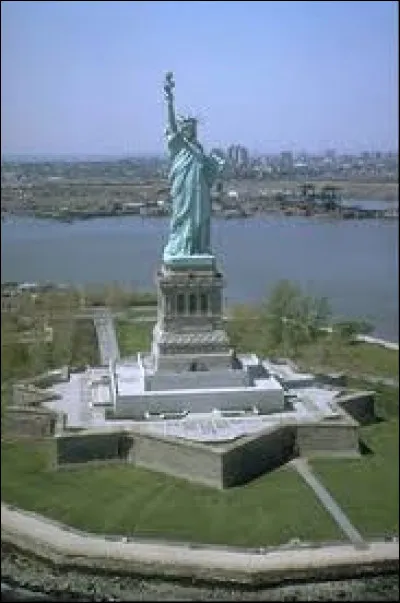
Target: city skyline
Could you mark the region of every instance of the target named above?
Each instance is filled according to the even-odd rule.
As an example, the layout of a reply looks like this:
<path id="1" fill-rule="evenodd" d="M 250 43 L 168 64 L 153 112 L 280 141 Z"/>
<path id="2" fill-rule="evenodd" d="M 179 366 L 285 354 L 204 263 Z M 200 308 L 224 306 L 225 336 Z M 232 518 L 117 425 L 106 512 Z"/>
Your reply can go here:
<path id="1" fill-rule="evenodd" d="M 48 160 L 61 161 L 100 161 L 133 159 L 137 160 L 146 159 L 168 160 L 168 154 L 165 149 L 153 152 L 135 152 L 122 154 L 78 153 L 1 153 L 1 160 L 5 162 L 22 161 L 26 161 L 30 160 L 39 162 Z M 304 149 L 297 151 L 293 151 L 289 149 L 278 149 L 273 152 L 251 152 L 246 148 L 239 144 L 234 144 L 219 150 L 223 152 L 226 158 L 229 158 L 229 149 L 231 146 L 244 148 L 248 153 L 248 157 L 251 161 L 261 159 L 273 158 L 277 159 L 289 153 L 293 159 L 310 158 L 320 158 L 329 157 L 335 160 L 342 160 L 348 157 L 367 159 L 366 155 L 371 159 L 383 159 L 394 156 L 398 156 L 398 150 L 391 149 L 385 150 L 363 149 L 353 152 L 341 152 L 335 149 L 326 149 L 320 152 L 311 152 Z"/>
<path id="2" fill-rule="evenodd" d="M 165 72 L 170 69 L 175 73 L 178 112 L 193 112 L 200 117 L 200 138 L 206 147 L 228 147 L 232 144 L 244 145 L 252 153 L 278 153 L 282 151 L 321 153 L 332 147 L 339 153 L 355 154 L 364 151 L 398 151 L 398 39 L 397 2 L 17 2 L 1 2 L 2 53 L 1 144 L 2 155 L 91 156 L 161 155 L 164 151 L 163 135 L 165 112 L 163 104 L 162 83 Z"/>

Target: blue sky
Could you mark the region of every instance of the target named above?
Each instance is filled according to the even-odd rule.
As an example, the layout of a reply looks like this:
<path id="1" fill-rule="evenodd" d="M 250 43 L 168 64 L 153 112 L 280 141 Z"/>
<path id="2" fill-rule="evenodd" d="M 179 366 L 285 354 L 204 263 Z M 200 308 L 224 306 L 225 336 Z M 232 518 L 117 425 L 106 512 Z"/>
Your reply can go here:
<path id="1" fill-rule="evenodd" d="M 177 112 L 192 112 L 200 117 L 199 137 L 206 147 L 242 143 L 252 151 L 273 152 L 287 149 L 317 151 L 333 148 L 348 152 L 364 150 L 398 150 L 398 8 L 396 2 L 330 1 L 323 2 L 179 1 L 71 1 L 1 1 L 1 154 L 137 154 L 163 151 L 164 106 L 162 88 L 164 73 L 171 69 L 175 74 Z"/>

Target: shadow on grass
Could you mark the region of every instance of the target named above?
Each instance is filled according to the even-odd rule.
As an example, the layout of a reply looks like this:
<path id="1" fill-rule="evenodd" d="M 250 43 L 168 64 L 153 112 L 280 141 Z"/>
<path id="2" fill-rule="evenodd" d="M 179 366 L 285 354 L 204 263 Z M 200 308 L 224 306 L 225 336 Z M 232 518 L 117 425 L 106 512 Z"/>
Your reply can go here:
<path id="1" fill-rule="evenodd" d="M 253 470 L 249 468 L 236 478 L 234 485 L 226 485 L 230 490 L 247 484 L 257 479 L 282 467 L 298 456 L 298 452 L 293 442 L 292 446 L 288 447 L 282 454 L 277 454 L 274 458 L 270 458 L 268 464 L 261 465 L 257 468 L 253 468 Z"/>
<path id="2" fill-rule="evenodd" d="M 354 417 L 359 423 L 362 427 L 365 427 L 382 423 L 387 421 L 387 418 L 381 415 L 377 415 L 373 414 L 371 417 L 371 415 L 367 415 L 362 417 Z"/>
<path id="3" fill-rule="evenodd" d="M 361 455 L 373 455 L 374 453 L 372 449 L 362 440 L 360 438 L 359 443 L 359 451 Z"/>

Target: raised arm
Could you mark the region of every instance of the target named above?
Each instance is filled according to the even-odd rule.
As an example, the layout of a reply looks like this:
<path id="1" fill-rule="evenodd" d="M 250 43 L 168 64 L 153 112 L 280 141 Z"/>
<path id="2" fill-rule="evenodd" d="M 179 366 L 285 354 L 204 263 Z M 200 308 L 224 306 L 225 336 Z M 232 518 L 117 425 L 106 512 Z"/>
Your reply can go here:
<path id="1" fill-rule="evenodd" d="M 164 88 L 165 98 L 167 105 L 167 132 L 171 134 L 177 132 L 177 126 L 175 113 L 173 92 L 172 92 L 175 85 L 173 79 L 173 75 L 171 71 L 166 74 Z"/>

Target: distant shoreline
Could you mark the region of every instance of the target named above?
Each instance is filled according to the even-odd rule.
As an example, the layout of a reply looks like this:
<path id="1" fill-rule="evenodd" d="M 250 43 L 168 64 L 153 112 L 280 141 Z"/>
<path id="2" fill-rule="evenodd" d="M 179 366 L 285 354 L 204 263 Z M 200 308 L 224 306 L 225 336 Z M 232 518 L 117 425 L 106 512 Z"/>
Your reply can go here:
<path id="1" fill-rule="evenodd" d="M 233 210 L 217 211 L 213 212 L 213 218 L 226 220 L 233 219 L 245 219 L 269 215 L 280 216 L 285 218 L 300 217 L 336 220 L 361 220 L 365 219 L 369 220 L 373 219 L 386 220 L 398 220 L 398 212 L 392 212 L 384 210 L 346 209 L 343 213 L 333 212 L 308 212 L 297 208 L 293 205 L 284 210 L 272 208 L 261 211 L 250 211 Z M 144 219 L 149 218 L 169 218 L 171 213 L 164 211 L 153 211 L 150 209 L 141 213 L 135 212 L 124 211 L 116 213 L 102 211 L 72 212 L 58 212 L 2 211 L 2 223 L 13 217 L 29 217 L 34 219 L 56 221 L 54 222 L 70 223 L 90 220 L 102 218 L 114 218 L 135 217 Z M 356 200 L 353 206 L 357 206 Z"/>

